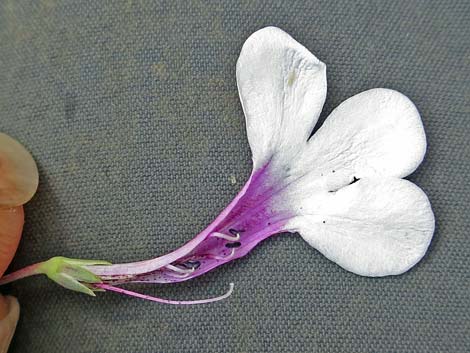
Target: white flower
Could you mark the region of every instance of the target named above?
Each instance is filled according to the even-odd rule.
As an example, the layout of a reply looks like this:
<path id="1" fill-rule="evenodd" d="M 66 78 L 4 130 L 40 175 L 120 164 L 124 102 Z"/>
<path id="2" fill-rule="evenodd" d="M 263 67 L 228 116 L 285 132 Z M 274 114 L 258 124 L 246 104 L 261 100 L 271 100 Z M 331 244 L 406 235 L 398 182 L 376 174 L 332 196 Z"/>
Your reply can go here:
<path id="1" fill-rule="evenodd" d="M 351 97 L 336 108 L 317 132 L 309 139 L 310 134 L 318 119 L 326 96 L 326 66 L 293 38 L 278 28 L 268 27 L 258 31 L 248 38 L 242 49 L 237 65 L 237 83 L 247 123 L 247 134 L 252 151 L 255 171 L 267 165 L 281 192 L 274 196 L 273 205 L 293 214 L 284 228 L 289 231 L 298 233 L 311 245 L 330 259 L 349 271 L 366 276 L 396 275 L 405 272 L 419 261 L 426 252 L 434 231 L 434 217 L 428 199 L 422 190 L 411 182 L 401 179 L 414 171 L 422 161 L 426 150 L 426 140 L 420 116 L 414 104 L 403 94 L 389 89 L 372 89 Z"/>
<path id="2" fill-rule="evenodd" d="M 242 49 L 237 65 L 237 82 L 246 120 L 248 138 L 253 156 L 253 171 L 247 183 L 235 198 L 207 228 L 181 247 L 165 255 L 153 259 L 131 263 L 110 265 L 102 261 L 79 260 L 57 257 L 15 272 L 0 279 L 0 285 L 28 276 L 43 273 L 67 288 L 93 295 L 92 290 L 107 290 L 169 304 L 195 304 L 212 302 L 226 298 L 232 292 L 233 284 L 225 295 L 209 299 L 181 302 L 150 297 L 113 286 L 129 282 L 169 283 L 183 281 L 199 276 L 216 267 L 245 255 L 263 239 L 280 232 L 297 232 L 311 245 L 337 264 L 354 273 L 366 276 L 381 276 L 401 274 L 411 268 L 425 255 L 434 231 L 434 218 L 429 201 L 423 191 L 413 183 L 402 179 L 414 171 L 422 161 L 426 150 L 426 140 L 419 113 L 411 101 L 399 92 L 382 88 L 366 91 L 347 100 L 334 110 L 316 133 L 309 138 L 326 98 L 326 66 L 305 48 L 280 29 L 269 27 L 258 31 L 248 38 Z"/>
<path id="3" fill-rule="evenodd" d="M 310 244 L 330 259 L 349 271 L 366 276 L 383 276 L 403 273 L 417 263 L 426 252 L 434 231 L 434 219 L 430 204 L 424 192 L 411 182 L 401 179 L 414 171 L 422 161 L 426 148 L 425 135 L 418 111 L 410 100 L 400 93 L 387 89 L 373 89 L 359 94 L 347 100 L 332 112 L 320 129 L 309 139 L 312 130 L 321 112 L 326 96 L 326 66 L 305 48 L 280 29 L 270 27 L 259 30 L 249 37 L 243 47 L 237 65 L 237 80 L 240 97 L 246 117 L 247 133 L 253 156 L 253 172 L 245 186 L 235 198 L 209 226 L 190 241 L 175 251 L 151 260 L 108 266 L 91 266 L 90 271 L 113 283 L 136 282 L 178 282 L 199 276 L 222 264 L 245 255 L 263 239 L 280 232 L 297 232 Z"/>

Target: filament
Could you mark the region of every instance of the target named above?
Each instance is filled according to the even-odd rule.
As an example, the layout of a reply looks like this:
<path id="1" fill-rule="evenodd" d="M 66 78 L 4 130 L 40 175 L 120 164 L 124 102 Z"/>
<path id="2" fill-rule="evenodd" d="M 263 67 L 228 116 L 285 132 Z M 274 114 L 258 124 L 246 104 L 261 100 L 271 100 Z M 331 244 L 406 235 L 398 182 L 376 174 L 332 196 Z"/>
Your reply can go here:
<path id="1" fill-rule="evenodd" d="M 223 256 L 217 255 L 212 255 L 214 254 L 208 255 L 212 258 L 218 260 L 225 260 L 231 258 L 235 253 L 235 248 L 232 248 L 230 254 L 226 255 L 221 255 Z"/>
<path id="2" fill-rule="evenodd" d="M 211 234 L 212 236 L 224 239 L 230 241 L 234 241 L 234 242 L 239 240 L 240 238 L 240 233 L 237 232 L 236 235 L 232 236 L 217 232 L 215 232 Z"/>
<path id="3" fill-rule="evenodd" d="M 170 270 L 183 274 L 189 274 L 195 271 L 195 268 L 181 268 L 177 266 L 171 265 L 166 265 L 165 267 Z"/>

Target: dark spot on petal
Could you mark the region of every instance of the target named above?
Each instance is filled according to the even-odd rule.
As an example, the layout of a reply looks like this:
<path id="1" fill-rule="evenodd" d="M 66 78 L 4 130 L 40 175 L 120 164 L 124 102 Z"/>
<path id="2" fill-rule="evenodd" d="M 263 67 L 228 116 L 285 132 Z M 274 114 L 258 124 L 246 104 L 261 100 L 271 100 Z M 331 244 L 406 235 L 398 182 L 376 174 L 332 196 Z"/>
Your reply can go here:
<path id="1" fill-rule="evenodd" d="M 327 222 L 325 221 L 321 222 L 324 224 Z"/>
<path id="2" fill-rule="evenodd" d="M 354 177 L 356 176 L 353 176 L 353 180 L 351 181 L 349 185 L 354 184 L 356 182 L 360 180 L 361 179 Z"/>

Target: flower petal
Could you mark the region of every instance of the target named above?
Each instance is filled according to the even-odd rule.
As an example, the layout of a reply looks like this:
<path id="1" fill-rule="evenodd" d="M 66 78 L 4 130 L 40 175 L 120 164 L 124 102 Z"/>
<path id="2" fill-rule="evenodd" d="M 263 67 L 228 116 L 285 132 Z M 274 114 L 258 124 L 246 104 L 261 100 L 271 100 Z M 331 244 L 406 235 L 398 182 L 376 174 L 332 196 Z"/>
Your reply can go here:
<path id="1" fill-rule="evenodd" d="M 301 145 L 305 144 L 321 112 L 326 95 L 326 66 L 304 47 L 283 31 L 274 27 L 267 27 L 254 33 L 246 40 L 237 63 L 237 81 L 240 97 L 246 118 L 248 139 L 253 153 L 254 169 L 258 168 L 265 164 L 277 151 L 293 155 Z"/>
<path id="2" fill-rule="evenodd" d="M 361 178 L 366 176 L 383 175 L 399 177 L 405 177 L 414 171 L 423 160 L 426 149 L 426 139 L 420 116 L 414 104 L 404 95 L 394 90 L 379 88 L 365 91 L 350 98 L 337 107 L 330 115 L 322 126 L 310 140 L 307 147 L 295 167 L 303 171 L 313 171 L 315 175 L 322 173 L 347 172 L 349 177 Z"/>
<path id="3" fill-rule="evenodd" d="M 363 276 L 381 276 L 402 274 L 416 264 L 425 254 L 434 232 L 434 218 L 429 201 L 423 191 L 413 183 L 402 179 L 390 178 L 366 178 L 332 193 L 319 194 L 314 197 L 306 197 L 300 204 L 298 210 L 299 215 L 287 224 L 291 231 L 298 231 L 307 242 L 337 264 L 349 271 Z"/>

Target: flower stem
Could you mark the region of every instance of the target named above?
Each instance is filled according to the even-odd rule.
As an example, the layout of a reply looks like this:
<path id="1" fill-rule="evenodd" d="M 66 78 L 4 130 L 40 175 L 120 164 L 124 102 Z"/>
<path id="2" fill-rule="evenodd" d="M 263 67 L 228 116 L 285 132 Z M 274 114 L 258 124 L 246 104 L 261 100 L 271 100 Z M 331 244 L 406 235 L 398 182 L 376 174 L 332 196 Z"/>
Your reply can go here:
<path id="1" fill-rule="evenodd" d="M 41 267 L 44 263 L 45 262 L 41 262 L 29 266 L 4 276 L 0 279 L 0 285 L 2 285 L 7 284 L 20 279 L 39 274 L 42 274 Z"/>

